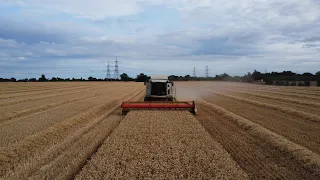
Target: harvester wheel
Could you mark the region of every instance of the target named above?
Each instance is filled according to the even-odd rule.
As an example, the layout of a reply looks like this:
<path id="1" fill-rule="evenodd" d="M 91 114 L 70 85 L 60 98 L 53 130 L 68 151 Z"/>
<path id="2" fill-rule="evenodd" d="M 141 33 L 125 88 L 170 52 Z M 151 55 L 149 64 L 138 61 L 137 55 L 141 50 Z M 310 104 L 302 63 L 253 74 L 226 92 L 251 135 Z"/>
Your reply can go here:
<path id="1" fill-rule="evenodd" d="M 197 113 L 197 109 L 195 105 L 193 112 L 194 115 L 198 114 Z"/>

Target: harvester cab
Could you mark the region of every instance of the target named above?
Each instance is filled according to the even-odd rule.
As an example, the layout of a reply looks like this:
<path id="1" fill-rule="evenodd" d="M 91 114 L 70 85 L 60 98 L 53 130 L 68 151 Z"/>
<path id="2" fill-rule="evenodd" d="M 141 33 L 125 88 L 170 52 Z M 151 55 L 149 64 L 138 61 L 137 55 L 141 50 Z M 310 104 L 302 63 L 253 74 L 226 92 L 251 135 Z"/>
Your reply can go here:
<path id="1" fill-rule="evenodd" d="M 144 101 L 173 101 L 174 99 L 173 91 L 174 87 L 174 86 L 173 82 L 170 82 L 166 76 L 152 76 L 151 79 L 150 79 L 145 82 L 146 88 L 146 95 L 144 99 Z"/>
<path id="2" fill-rule="evenodd" d="M 122 113 L 125 114 L 130 110 L 150 109 L 153 110 L 159 109 L 162 110 L 188 110 L 194 114 L 198 113 L 197 112 L 196 106 L 194 101 L 177 101 L 175 95 L 175 88 L 174 83 L 169 80 L 167 76 L 159 75 L 151 76 L 151 78 L 145 82 L 146 90 L 146 94 L 143 101 L 134 102 L 130 101 L 126 101 L 122 102 Z"/>

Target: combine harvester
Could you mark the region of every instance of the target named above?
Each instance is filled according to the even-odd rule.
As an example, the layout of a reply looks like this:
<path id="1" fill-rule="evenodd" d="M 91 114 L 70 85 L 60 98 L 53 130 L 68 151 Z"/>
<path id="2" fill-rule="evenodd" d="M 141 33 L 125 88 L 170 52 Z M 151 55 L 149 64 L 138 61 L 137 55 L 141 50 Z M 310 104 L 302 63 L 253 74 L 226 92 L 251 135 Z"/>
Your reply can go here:
<path id="1" fill-rule="evenodd" d="M 168 110 L 189 110 L 191 113 L 196 114 L 197 112 L 196 106 L 194 101 L 177 101 L 175 95 L 175 87 L 173 82 L 169 81 L 168 77 L 166 76 L 161 76 L 157 75 L 159 76 L 151 76 L 151 80 L 150 78 L 146 83 L 145 81 L 146 89 L 146 97 L 145 95 L 144 101 L 135 102 L 129 101 L 124 101 L 121 106 L 122 108 L 122 113 L 125 114 L 129 111 L 135 109 L 141 110 L 144 109 L 148 109 L 155 110 L 153 109 Z"/>

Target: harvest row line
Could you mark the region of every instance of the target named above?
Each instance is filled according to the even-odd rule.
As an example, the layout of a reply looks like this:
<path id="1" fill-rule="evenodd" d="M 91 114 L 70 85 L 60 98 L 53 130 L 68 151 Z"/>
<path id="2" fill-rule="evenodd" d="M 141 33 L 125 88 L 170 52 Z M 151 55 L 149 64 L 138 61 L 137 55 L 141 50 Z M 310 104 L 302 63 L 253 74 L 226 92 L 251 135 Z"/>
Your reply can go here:
<path id="1" fill-rule="evenodd" d="M 119 103 L 123 100 L 135 99 L 136 100 L 141 99 L 143 94 L 142 95 L 141 87 L 138 89 L 132 89 L 132 94 L 128 93 L 113 97 L 108 101 L 102 104 L 93 107 L 79 114 L 35 134 L 28 136 L 22 140 L 10 146 L 1 148 L 0 151 L 0 161 L 1 166 L 0 177 L 10 178 L 24 179 L 28 177 L 32 179 L 43 179 L 51 177 L 58 177 L 64 179 L 73 177 L 81 168 L 101 144 L 103 141 L 119 123 L 121 118 L 115 110 L 119 108 Z M 46 151 L 41 151 L 44 149 L 49 149 Z"/>

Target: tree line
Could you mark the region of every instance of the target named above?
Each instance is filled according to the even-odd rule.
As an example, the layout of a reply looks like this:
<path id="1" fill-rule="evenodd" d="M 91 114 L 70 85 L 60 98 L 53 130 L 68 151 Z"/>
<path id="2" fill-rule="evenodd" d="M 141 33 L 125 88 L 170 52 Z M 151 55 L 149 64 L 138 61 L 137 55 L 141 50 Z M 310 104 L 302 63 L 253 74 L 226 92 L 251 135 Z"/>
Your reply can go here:
<path id="1" fill-rule="evenodd" d="M 46 76 L 44 74 L 40 76 L 42 77 L 36 78 L 31 78 L 17 79 L 13 77 L 9 79 L 5 78 L 0 78 L 0 82 L 51 82 L 70 81 L 131 81 L 144 82 L 148 79 L 151 78 L 143 73 L 138 74 L 136 78 L 132 78 L 130 77 L 125 73 L 124 73 L 120 75 L 120 79 L 110 78 L 103 78 L 105 79 L 100 78 L 96 78 L 91 76 L 86 79 L 81 77 L 82 78 L 62 78 L 58 77 L 46 78 Z"/>
<path id="2" fill-rule="evenodd" d="M 301 74 L 295 73 L 291 71 L 276 72 L 266 73 L 262 73 L 256 70 L 255 69 L 253 73 L 249 72 L 246 74 L 242 76 L 230 76 L 229 74 L 225 73 L 211 77 L 193 77 L 189 75 L 183 76 L 170 75 L 168 80 L 175 81 L 221 81 L 244 82 L 249 83 L 260 82 L 268 85 L 272 85 L 295 86 L 310 86 L 310 85 L 312 81 L 316 81 L 318 86 L 320 86 L 320 71 L 314 74 L 308 72 Z"/>
<path id="3" fill-rule="evenodd" d="M 262 82 L 265 84 L 273 85 L 292 86 L 310 86 L 311 81 L 316 81 L 318 86 L 320 86 L 320 71 L 314 74 L 308 72 L 301 74 L 295 73 L 291 71 L 276 72 L 266 73 L 262 73 L 256 70 L 251 73 L 249 72 L 242 76 L 230 76 L 229 74 L 225 73 L 211 77 L 193 77 L 189 75 L 182 76 L 172 75 L 168 76 L 169 81 L 221 81 L 244 82 L 250 83 L 257 82 Z M 103 78 L 105 79 L 97 78 L 91 76 L 86 79 L 82 78 L 66 78 L 52 77 L 51 79 L 47 79 L 43 74 L 40 78 L 20 79 L 18 80 L 14 78 L 7 79 L 3 78 L 0 78 L 0 82 L 41 82 L 54 81 L 52 82 L 61 81 L 125 81 L 146 82 L 151 77 L 143 73 L 138 74 L 135 78 L 130 77 L 125 73 L 120 74 L 120 79 L 111 79 Z"/>

